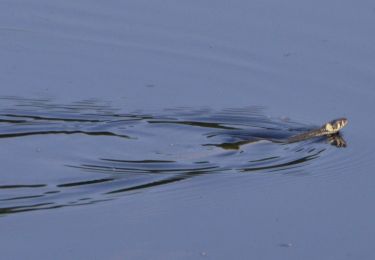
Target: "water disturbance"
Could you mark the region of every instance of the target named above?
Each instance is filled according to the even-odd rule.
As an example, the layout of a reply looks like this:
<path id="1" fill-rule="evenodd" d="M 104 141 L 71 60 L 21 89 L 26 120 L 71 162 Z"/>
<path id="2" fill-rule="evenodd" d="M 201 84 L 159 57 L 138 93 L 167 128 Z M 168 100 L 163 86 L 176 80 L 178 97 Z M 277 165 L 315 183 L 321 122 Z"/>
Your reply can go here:
<path id="1" fill-rule="evenodd" d="M 307 164 L 310 169 L 316 167 L 334 168 L 340 166 L 328 158 L 345 146 L 346 144 L 341 136 L 315 138 L 295 143 L 285 143 L 286 138 L 320 126 L 298 123 L 288 119 L 268 117 L 264 109 L 260 107 L 235 108 L 218 111 L 207 108 L 196 109 L 190 108 L 174 108 L 152 113 L 134 112 L 124 113 L 108 104 L 94 100 L 88 100 L 67 104 L 60 104 L 48 99 L 27 99 L 16 97 L 3 97 L 1 101 L 0 114 L 0 140 L 2 148 L 0 196 L 0 215 L 33 210 L 48 209 L 98 203 L 159 186 L 168 185 L 181 181 L 187 181 L 202 175 L 232 174 L 286 174 L 295 170 L 303 171 Z M 16 160 L 19 164 L 13 165 Z"/>

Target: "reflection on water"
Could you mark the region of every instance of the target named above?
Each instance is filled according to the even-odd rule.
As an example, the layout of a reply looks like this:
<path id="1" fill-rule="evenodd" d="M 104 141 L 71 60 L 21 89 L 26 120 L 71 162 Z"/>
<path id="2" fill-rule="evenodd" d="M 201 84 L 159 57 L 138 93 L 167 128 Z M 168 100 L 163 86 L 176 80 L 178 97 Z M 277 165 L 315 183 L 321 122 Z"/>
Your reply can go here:
<path id="1" fill-rule="evenodd" d="M 129 194 L 142 189 L 169 184 L 204 174 L 250 173 L 254 172 L 265 173 L 275 172 L 286 173 L 292 169 L 305 167 L 311 162 L 320 158 L 327 151 L 334 147 L 346 147 L 345 141 L 338 135 L 316 138 L 290 144 L 285 142 L 286 138 L 310 129 L 311 126 L 290 121 L 266 117 L 261 107 L 249 107 L 241 109 L 229 109 L 214 112 L 209 109 L 194 110 L 187 108 L 170 109 L 155 114 L 131 113 L 121 113 L 109 105 L 93 100 L 89 100 L 68 104 L 58 104 L 46 99 L 27 99 L 3 96 L 0 117 L 0 139 L 4 150 L 5 144 L 9 149 L 3 153 L 14 159 L 1 162 L 7 169 L 1 172 L 0 199 L 1 203 L 0 214 L 6 214 L 33 210 L 57 208 L 66 206 L 85 205 L 113 199 L 120 195 Z M 19 162 L 30 171 L 19 170 Z M 36 147 L 36 151 L 29 148 Z"/>

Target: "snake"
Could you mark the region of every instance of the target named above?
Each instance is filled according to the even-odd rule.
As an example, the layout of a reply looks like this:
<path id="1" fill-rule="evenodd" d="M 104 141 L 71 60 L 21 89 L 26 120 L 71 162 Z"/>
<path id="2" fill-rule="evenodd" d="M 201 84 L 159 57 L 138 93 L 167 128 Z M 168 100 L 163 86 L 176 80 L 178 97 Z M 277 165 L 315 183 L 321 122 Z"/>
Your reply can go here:
<path id="1" fill-rule="evenodd" d="M 281 144 L 289 144 L 304 141 L 315 138 L 322 137 L 327 137 L 330 144 L 339 147 L 346 147 L 346 143 L 344 139 L 338 134 L 340 130 L 347 125 L 348 121 L 345 117 L 332 120 L 319 127 L 314 128 L 285 138 L 275 138 L 271 133 L 271 136 L 267 136 L 263 133 L 258 135 L 254 134 L 247 135 L 242 132 L 232 131 L 228 131 L 225 133 L 232 137 L 232 141 L 216 144 L 206 144 L 203 146 L 214 146 L 219 147 L 226 150 L 238 150 L 242 145 L 257 142 L 263 140 Z"/>
<path id="2" fill-rule="evenodd" d="M 334 135 L 338 133 L 343 127 L 347 125 L 348 121 L 346 118 L 339 118 L 328 122 L 319 128 L 308 131 L 300 134 L 294 135 L 286 139 L 285 143 L 291 143 L 298 142 L 317 137 Z"/>

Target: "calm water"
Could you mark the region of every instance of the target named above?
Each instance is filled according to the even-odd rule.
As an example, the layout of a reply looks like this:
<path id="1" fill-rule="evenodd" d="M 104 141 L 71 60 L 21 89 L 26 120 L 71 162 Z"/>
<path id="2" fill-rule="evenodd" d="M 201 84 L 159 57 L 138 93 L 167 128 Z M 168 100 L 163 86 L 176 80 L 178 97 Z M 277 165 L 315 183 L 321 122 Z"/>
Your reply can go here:
<path id="1" fill-rule="evenodd" d="M 0 166 L 0 248 L 5 259 L 85 259 L 89 258 L 114 259 L 373 259 L 375 238 L 374 209 L 372 205 L 375 189 L 373 143 L 375 86 L 375 5 L 370 1 L 320 1 L 312 3 L 293 1 L 281 4 L 276 1 L 188 2 L 162 1 L 66 1 L 58 3 L 42 0 L 2 0 L 0 4 Z M 349 124 L 338 138 L 317 138 L 296 143 L 284 143 L 285 139 L 341 116 L 349 118 Z"/>

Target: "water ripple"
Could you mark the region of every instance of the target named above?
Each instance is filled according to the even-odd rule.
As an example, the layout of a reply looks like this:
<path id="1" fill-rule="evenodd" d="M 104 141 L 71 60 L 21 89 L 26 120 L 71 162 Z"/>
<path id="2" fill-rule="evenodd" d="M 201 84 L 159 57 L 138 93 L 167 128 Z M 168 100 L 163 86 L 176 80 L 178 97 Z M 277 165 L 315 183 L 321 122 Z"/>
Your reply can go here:
<path id="1" fill-rule="evenodd" d="M 110 105 L 96 100 L 87 100 L 69 104 L 60 104 L 48 99 L 28 99 L 16 97 L 1 97 L 2 103 L 0 118 L 0 142 L 2 142 L 2 165 L 4 170 L 1 174 L 0 197 L 1 204 L 0 215 L 26 211 L 59 208 L 67 206 L 87 205 L 105 201 L 153 187 L 168 185 L 202 175 L 259 173 L 264 174 L 293 172 L 304 169 L 308 166 L 332 168 L 337 166 L 328 160 L 322 160 L 329 150 L 331 155 L 337 147 L 344 147 L 345 142 L 330 138 L 317 138 L 290 144 L 283 142 L 287 137 L 309 130 L 312 126 L 291 121 L 267 117 L 262 107 L 231 108 L 220 111 L 213 111 L 209 109 L 174 108 L 151 114 L 133 113 L 121 113 Z M 325 164 L 315 163 L 320 160 Z"/>

